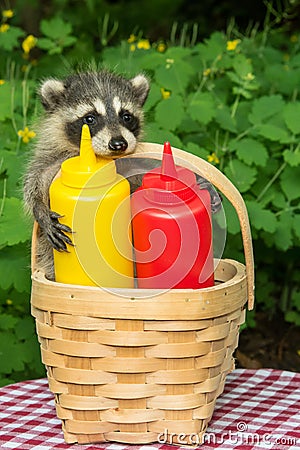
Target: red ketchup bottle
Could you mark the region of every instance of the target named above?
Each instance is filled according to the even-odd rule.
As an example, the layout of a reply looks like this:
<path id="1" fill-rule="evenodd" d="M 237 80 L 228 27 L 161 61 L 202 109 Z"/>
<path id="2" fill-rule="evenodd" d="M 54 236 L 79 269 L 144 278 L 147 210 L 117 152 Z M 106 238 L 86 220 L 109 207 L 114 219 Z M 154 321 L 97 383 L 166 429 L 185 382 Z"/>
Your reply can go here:
<path id="1" fill-rule="evenodd" d="M 188 169 L 175 165 L 170 144 L 167 141 L 164 145 L 164 150 L 161 168 L 155 168 L 144 175 L 142 185 L 133 194 L 131 199 L 133 236 L 136 264 L 137 284 L 139 288 L 165 289 L 163 288 L 196 289 L 214 286 L 211 209 L 211 201 L 209 192 L 205 189 L 200 189 L 196 182 L 195 174 Z"/>

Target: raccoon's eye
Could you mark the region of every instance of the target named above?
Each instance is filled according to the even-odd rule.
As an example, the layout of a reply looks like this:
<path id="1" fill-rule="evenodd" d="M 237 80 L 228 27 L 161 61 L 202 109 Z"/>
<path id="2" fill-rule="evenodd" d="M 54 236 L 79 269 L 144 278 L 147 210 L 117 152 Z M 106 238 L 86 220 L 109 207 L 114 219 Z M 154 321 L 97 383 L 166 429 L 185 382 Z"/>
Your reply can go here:
<path id="1" fill-rule="evenodd" d="M 129 113 L 129 112 L 125 112 L 121 114 L 121 116 L 122 120 L 126 123 L 130 123 L 131 122 L 133 118 L 132 114 Z"/>
<path id="2" fill-rule="evenodd" d="M 96 117 L 94 115 L 90 114 L 86 115 L 83 119 L 83 122 L 88 125 L 92 125 L 96 123 Z"/>

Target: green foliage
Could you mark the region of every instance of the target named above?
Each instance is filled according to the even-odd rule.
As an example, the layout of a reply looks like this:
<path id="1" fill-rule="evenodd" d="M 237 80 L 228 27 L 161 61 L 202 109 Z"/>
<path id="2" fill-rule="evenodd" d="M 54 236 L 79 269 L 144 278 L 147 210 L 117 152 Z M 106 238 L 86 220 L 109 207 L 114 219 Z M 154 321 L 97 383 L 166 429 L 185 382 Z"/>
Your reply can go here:
<path id="1" fill-rule="evenodd" d="M 110 47 L 106 46 L 116 34 L 118 24 L 107 15 L 97 19 L 97 25 L 90 30 L 72 14 L 67 22 L 62 15 L 41 20 L 38 37 L 28 35 L 8 18 L 3 19 L 0 35 L 0 127 L 0 323 L 0 383 L 43 375 L 33 321 L 29 311 L 30 279 L 30 237 L 32 224 L 23 215 L 22 204 L 21 181 L 25 163 L 35 136 L 33 123 L 39 107 L 34 94 L 40 79 L 46 76 L 60 76 L 85 60 L 130 76 L 140 71 L 146 72 L 151 80 L 152 87 L 145 106 L 146 118 L 145 140 L 160 143 L 169 140 L 172 146 L 184 149 L 218 166 L 233 182 L 243 195 L 248 208 L 253 236 L 256 267 L 256 296 L 258 308 L 272 314 L 282 310 L 287 321 L 300 325 L 299 294 L 300 290 L 299 259 L 300 227 L 300 196 L 298 187 L 300 176 L 300 100 L 299 96 L 300 74 L 300 36 L 288 36 L 278 30 L 271 32 L 268 26 L 259 34 L 254 30 L 246 36 L 215 32 L 202 42 L 196 43 L 194 27 L 189 40 L 187 27 L 178 34 L 177 25 L 173 27 L 171 43 L 150 43 L 139 35 Z M 228 236 L 224 256 L 242 260 L 243 252 L 237 217 L 231 205 L 225 198 L 223 204 L 226 215 Z M 92 0 L 87 3 L 87 14 L 96 15 L 97 3 Z M 248 326 L 255 326 L 255 317 L 253 312 L 248 319 Z"/>
<path id="2" fill-rule="evenodd" d="M 42 20 L 40 28 L 42 33 L 46 37 L 39 38 L 37 44 L 38 47 L 42 49 L 47 51 L 49 55 L 59 54 L 63 52 L 64 49 L 71 46 L 76 43 L 77 39 L 75 36 L 72 36 L 72 25 L 63 21 L 60 17 L 55 17 L 49 20 Z"/>

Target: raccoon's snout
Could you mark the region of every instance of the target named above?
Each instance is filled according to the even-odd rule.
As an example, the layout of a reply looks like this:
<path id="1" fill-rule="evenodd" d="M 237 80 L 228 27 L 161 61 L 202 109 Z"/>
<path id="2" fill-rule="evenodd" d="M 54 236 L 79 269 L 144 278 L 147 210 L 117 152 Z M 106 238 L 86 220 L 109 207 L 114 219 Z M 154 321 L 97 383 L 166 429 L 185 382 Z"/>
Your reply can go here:
<path id="1" fill-rule="evenodd" d="M 108 145 L 109 149 L 113 151 L 114 152 L 123 152 L 127 149 L 128 145 L 128 142 L 122 137 L 116 137 L 118 138 L 113 138 L 109 141 Z"/>

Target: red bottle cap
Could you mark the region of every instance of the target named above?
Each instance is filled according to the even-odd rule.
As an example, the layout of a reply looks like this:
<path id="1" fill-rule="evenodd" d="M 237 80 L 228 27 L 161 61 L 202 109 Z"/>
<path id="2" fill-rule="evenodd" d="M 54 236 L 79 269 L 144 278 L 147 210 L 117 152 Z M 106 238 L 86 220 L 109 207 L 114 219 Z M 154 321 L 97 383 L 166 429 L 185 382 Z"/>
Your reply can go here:
<path id="1" fill-rule="evenodd" d="M 145 190 L 145 194 L 150 201 L 161 203 L 176 203 L 191 199 L 196 195 L 197 189 L 196 177 L 194 173 L 188 169 L 175 165 L 172 152 L 171 147 L 169 142 L 165 142 L 161 167 L 153 169 L 144 175 L 142 185 L 142 189 Z"/>

